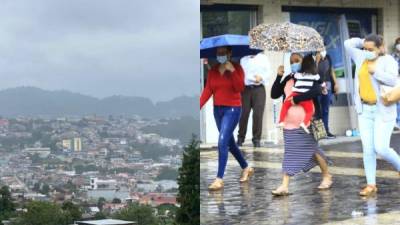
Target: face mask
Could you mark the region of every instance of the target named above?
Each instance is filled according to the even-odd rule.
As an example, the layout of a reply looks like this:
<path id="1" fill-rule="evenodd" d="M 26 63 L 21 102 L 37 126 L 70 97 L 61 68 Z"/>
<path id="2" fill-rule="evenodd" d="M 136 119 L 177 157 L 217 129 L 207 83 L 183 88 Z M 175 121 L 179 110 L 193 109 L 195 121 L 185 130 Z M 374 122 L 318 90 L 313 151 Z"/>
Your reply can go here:
<path id="1" fill-rule="evenodd" d="M 397 50 L 400 51 L 400 44 L 397 44 L 396 47 Z"/>
<path id="2" fill-rule="evenodd" d="M 299 71 L 300 71 L 301 67 L 301 64 L 299 63 L 295 63 L 291 64 L 291 69 L 293 73 L 295 73 Z"/>
<path id="3" fill-rule="evenodd" d="M 377 58 L 377 56 L 375 52 L 371 51 L 364 50 L 364 53 L 367 60 L 375 60 L 373 59 Z"/>
<path id="4" fill-rule="evenodd" d="M 326 51 L 321 51 L 320 54 L 322 57 L 323 58 L 325 58 L 327 53 Z"/>
<path id="5" fill-rule="evenodd" d="M 312 55 L 314 61 L 316 61 L 316 55 Z"/>
<path id="6" fill-rule="evenodd" d="M 222 56 L 217 56 L 217 61 L 221 64 L 222 64 L 226 63 L 228 59 L 227 56 L 228 55 L 224 55 Z"/>

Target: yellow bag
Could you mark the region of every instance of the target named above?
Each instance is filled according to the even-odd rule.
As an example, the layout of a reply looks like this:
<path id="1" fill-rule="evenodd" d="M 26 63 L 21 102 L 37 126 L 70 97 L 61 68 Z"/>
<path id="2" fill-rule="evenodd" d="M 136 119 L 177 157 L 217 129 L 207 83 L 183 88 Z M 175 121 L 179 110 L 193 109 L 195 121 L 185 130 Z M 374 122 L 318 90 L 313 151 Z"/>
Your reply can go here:
<path id="1" fill-rule="evenodd" d="M 400 101 L 400 83 L 393 87 L 382 85 L 381 86 L 381 98 L 384 105 L 387 106 L 391 105 L 399 101 Z"/>

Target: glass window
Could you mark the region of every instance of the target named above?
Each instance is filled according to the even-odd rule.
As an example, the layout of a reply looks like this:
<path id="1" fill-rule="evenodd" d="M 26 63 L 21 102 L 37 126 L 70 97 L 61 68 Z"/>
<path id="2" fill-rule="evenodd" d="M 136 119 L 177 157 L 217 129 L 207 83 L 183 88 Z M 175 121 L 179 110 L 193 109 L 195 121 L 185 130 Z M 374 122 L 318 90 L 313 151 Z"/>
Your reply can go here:
<path id="1" fill-rule="evenodd" d="M 255 11 L 205 11 L 201 13 L 202 19 L 202 31 L 203 37 L 207 37 L 225 34 L 238 34 L 247 35 L 249 30 L 255 22 Z"/>

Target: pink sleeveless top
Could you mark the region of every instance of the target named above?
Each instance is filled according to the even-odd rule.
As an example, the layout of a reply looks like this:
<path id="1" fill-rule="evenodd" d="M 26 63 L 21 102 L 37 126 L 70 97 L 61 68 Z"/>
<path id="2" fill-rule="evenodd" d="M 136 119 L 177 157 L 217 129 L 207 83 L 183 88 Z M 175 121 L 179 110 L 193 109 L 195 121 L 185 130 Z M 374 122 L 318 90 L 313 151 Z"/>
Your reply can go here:
<path id="1" fill-rule="evenodd" d="M 290 108 L 287 114 L 284 122 L 285 124 L 285 129 L 293 129 L 298 128 L 300 127 L 300 123 L 304 120 L 305 114 L 304 108 L 298 105 L 297 105 L 290 107 Z M 292 79 L 288 81 L 287 82 L 284 88 L 284 90 L 285 96 L 289 96 L 292 92 L 292 88 L 294 84 L 294 80 Z"/>

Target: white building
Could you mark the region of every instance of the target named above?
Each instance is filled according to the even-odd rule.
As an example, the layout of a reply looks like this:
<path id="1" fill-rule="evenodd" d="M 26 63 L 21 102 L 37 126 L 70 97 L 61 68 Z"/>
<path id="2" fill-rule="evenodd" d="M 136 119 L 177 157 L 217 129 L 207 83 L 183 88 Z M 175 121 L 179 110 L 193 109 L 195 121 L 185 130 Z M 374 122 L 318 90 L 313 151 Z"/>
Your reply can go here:
<path id="1" fill-rule="evenodd" d="M 128 188 L 119 184 L 116 180 L 113 179 L 103 180 L 96 178 L 90 178 L 90 187 L 87 191 L 88 198 L 90 199 L 94 199 L 95 200 L 101 197 L 105 198 L 106 200 L 111 201 L 115 198 L 121 199 L 122 201 L 126 201 L 126 199 L 130 198 L 130 193 Z"/>
<path id="2" fill-rule="evenodd" d="M 23 150 L 29 154 L 33 155 L 38 154 L 40 158 L 45 158 L 49 156 L 51 152 L 50 148 L 34 147 L 36 148 L 25 148 L 27 149 Z"/>
<path id="3" fill-rule="evenodd" d="M 95 178 L 90 178 L 90 183 L 91 189 L 95 190 L 98 189 L 113 189 L 117 188 L 118 184 L 116 180 L 114 179 L 103 180 L 93 177 Z"/>
<path id="4" fill-rule="evenodd" d="M 77 137 L 70 139 L 66 139 L 62 140 L 62 145 L 63 149 L 70 150 L 74 150 L 72 151 L 78 152 L 82 151 L 82 142 L 81 138 Z"/>
<path id="5" fill-rule="evenodd" d="M 74 151 L 78 152 L 82 151 L 82 145 L 81 138 L 74 138 L 73 141 Z"/>

